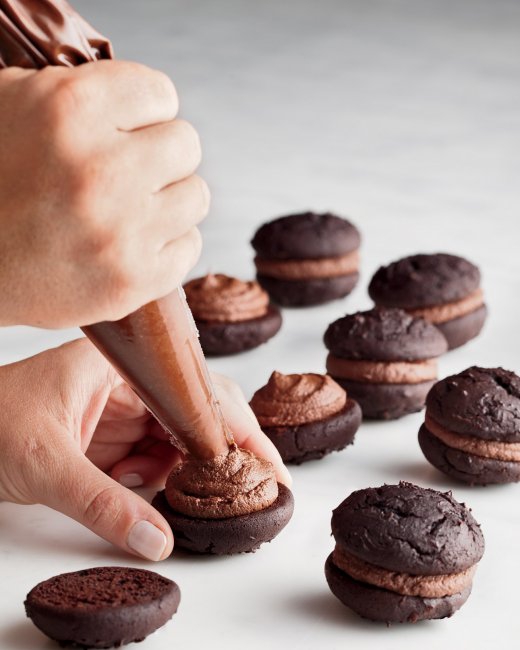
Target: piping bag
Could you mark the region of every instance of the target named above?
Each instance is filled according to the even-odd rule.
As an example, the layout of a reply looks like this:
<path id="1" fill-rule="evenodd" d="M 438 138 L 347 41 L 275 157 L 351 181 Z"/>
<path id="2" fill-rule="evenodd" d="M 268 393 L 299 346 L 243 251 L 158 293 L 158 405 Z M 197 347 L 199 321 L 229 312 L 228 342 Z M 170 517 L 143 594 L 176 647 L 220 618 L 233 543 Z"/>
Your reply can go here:
<path id="1" fill-rule="evenodd" d="M 173 443 L 186 453 L 200 460 L 210 459 L 217 455 L 227 453 L 234 440 L 224 420 L 215 396 L 193 318 L 186 301 L 183 289 L 180 287 L 168 296 L 150 303 L 116 322 L 104 322 L 83 327 L 83 331 L 112 364 L 169 434 Z M 72 66 L 113 57 L 111 43 L 96 31 L 64 0 L 0 0 L 0 68 L 15 66 L 30 68 L 42 68 L 48 65 Z"/>

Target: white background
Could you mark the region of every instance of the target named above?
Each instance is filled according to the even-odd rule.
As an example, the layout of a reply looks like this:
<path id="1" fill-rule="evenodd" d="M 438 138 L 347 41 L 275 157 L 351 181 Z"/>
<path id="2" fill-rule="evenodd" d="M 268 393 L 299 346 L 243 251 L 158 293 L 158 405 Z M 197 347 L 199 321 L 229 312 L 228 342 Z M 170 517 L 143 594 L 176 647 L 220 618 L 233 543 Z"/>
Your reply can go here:
<path id="1" fill-rule="evenodd" d="M 75 4 L 104 33 L 113 38 L 117 56 L 139 60 L 169 72 L 182 95 L 182 115 L 195 123 L 202 135 L 205 154 L 203 172 L 213 191 L 213 209 L 204 227 L 205 249 L 197 272 L 225 272 L 245 278 L 253 277 L 252 254 L 248 242 L 259 223 L 284 213 L 306 209 L 330 209 L 352 218 L 364 234 L 361 284 L 349 298 L 320 308 L 284 312 L 284 330 L 266 346 L 241 356 L 211 362 L 212 368 L 235 377 L 249 398 L 275 368 L 283 372 L 324 371 L 325 351 L 321 339 L 327 324 L 344 313 L 368 307 L 366 284 L 377 266 L 409 253 L 445 251 L 463 254 L 481 266 L 491 316 L 481 338 L 441 359 L 442 377 L 476 363 L 520 371 L 518 336 L 519 253 L 520 4 L 514 0 L 322 0 L 318 2 L 249 1 L 83 0 Z M 293 470 L 296 511 L 291 524 L 274 542 L 253 555 L 217 559 L 177 557 L 154 567 L 121 554 L 75 523 L 44 508 L 0 504 L 0 649 L 11 650 L 54 647 L 24 618 L 23 597 L 34 584 L 54 574 L 107 563 L 153 567 L 180 583 L 183 599 L 174 621 L 146 641 L 142 649 L 198 648 L 338 648 L 375 649 L 516 647 L 520 633 L 518 606 L 520 515 L 520 486 L 469 488 L 448 482 L 424 461 L 415 438 L 422 418 L 418 413 L 396 422 L 363 424 L 352 448 Z M 365 622 L 343 608 L 327 590 L 322 565 L 333 544 L 330 534 L 330 511 L 354 489 L 402 480 L 454 491 L 455 497 L 471 506 L 488 543 L 469 601 L 453 619 L 391 628 Z M 12 328 L 0 331 L 0 362 L 9 363 L 77 335 L 75 331 L 57 332 Z"/>

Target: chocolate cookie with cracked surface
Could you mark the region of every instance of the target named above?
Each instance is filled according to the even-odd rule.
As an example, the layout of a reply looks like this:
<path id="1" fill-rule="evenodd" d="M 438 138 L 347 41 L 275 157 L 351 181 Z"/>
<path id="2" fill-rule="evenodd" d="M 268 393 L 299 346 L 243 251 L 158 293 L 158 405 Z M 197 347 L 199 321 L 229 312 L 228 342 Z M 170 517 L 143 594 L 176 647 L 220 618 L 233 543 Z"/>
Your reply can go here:
<path id="1" fill-rule="evenodd" d="M 42 632 L 63 646 L 68 645 L 87 648 L 110 648 L 141 640 L 166 623 L 177 611 L 180 601 L 180 591 L 176 583 L 154 572 L 128 567 L 99 567 L 59 575 L 39 583 L 28 594 L 25 603 L 26 614 Z"/>
<path id="2" fill-rule="evenodd" d="M 327 329 L 324 336 L 324 342 L 329 351 L 326 363 L 328 373 L 360 404 L 364 417 L 374 419 L 394 419 L 422 409 L 428 392 L 437 378 L 437 358 L 447 350 L 446 340 L 437 328 L 419 317 L 414 317 L 399 309 L 375 308 L 368 311 L 348 315 L 333 322 Z"/>
<path id="3" fill-rule="evenodd" d="M 520 481 L 520 376 L 500 368 L 488 368 L 472 367 L 456 375 L 450 376 L 435 384 L 427 396 L 425 420 L 419 431 L 419 443 L 427 460 L 446 475 L 472 485 L 481 485 L 514 482 Z"/>
<path id="4" fill-rule="evenodd" d="M 406 257 L 378 269 L 369 284 L 369 294 L 377 306 L 401 308 L 416 316 L 420 316 L 434 324 L 442 331 L 448 342 L 449 349 L 457 348 L 477 336 L 480 332 L 486 319 L 487 312 L 480 284 L 480 270 L 465 258 L 443 253 L 421 254 Z"/>
<path id="5" fill-rule="evenodd" d="M 298 464 L 314 459 L 318 459 L 333 451 L 338 451 L 352 443 L 362 418 L 361 409 L 331 377 L 312 373 L 286 375 L 274 371 L 267 384 L 255 392 L 250 404 L 264 432 L 276 446 L 284 462 Z"/>
<path id="6" fill-rule="evenodd" d="M 256 232 L 251 243 L 256 252 L 255 262 L 258 280 L 274 301 L 283 306 L 294 307 L 322 304 L 348 295 L 356 285 L 359 277 L 359 258 L 360 236 L 359 231 L 351 222 L 330 213 L 305 212 L 281 217 L 262 225 Z"/>
<path id="7" fill-rule="evenodd" d="M 268 294 L 254 281 L 244 281 L 222 274 L 211 274 L 190 281 L 184 287 L 186 297 L 198 329 L 202 349 L 207 356 L 219 356 L 235 354 L 255 348 L 266 342 L 280 330 L 282 323 L 282 317 L 279 309 L 270 303 Z"/>
<path id="8" fill-rule="evenodd" d="M 284 485 L 277 483 L 272 464 L 255 456 L 250 452 L 233 446 L 228 454 L 204 461 L 189 458 L 179 466 L 175 467 L 168 478 L 165 488 L 154 497 L 152 504 L 168 521 L 174 534 L 176 547 L 201 554 L 225 555 L 256 551 L 262 543 L 271 541 L 288 523 L 293 513 L 294 503 L 291 491 Z"/>
<path id="9" fill-rule="evenodd" d="M 449 617 L 462 606 L 469 596 L 476 567 L 484 552 L 484 539 L 479 526 L 467 508 L 453 499 L 451 494 L 423 488 L 407 483 L 365 489 L 354 492 L 333 511 L 331 530 L 337 544 L 325 563 L 325 573 L 331 591 L 344 604 L 365 618 L 388 623 L 397 622 L 415 622 L 420 620 Z"/>

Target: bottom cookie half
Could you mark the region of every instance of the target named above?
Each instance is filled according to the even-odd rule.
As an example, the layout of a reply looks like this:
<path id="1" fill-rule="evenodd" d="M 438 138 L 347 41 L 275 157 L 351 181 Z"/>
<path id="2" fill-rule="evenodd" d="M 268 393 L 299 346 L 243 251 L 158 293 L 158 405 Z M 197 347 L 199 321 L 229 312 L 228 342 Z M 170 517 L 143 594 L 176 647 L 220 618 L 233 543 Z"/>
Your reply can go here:
<path id="1" fill-rule="evenodd" d="M 271 541 L 287 524 L 293 515 L 294 503 L 292 492 L 282 484 L 278 484 L 279 493 L 275 503 L 262 510 L 244 515 L 222 519 L 198 519 L 186 516 L 171 509 L 165 497 L 164 490 L 156 494 L 151 504 L 165 517 L 172 529 L 175 539 L 175 546 L 198 554 L 228 555 L 254 551 L 259 548 L 261 544 Z"/>

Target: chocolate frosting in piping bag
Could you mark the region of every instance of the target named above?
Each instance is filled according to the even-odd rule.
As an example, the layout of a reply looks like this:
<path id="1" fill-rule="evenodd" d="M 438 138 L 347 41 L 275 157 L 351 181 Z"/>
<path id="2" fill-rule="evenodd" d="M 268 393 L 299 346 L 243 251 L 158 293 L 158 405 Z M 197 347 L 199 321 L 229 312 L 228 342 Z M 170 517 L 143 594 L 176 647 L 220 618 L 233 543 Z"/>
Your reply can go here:
<path id="1" fill-rule="evenodd" d="M 146 305 L 117 322 L 105 322 L 82 328 L 85 333 L 116 368 L 174 439 L 177 445 L 196 459 L 205 460 L 228 452 L 233 439 L 224 421 L 215 397 L 193 319 L 186 302 L 183 290 L 179 288 L 170 295 Z M 0 68 L 17 65 L 28 68 L 40 68 L 50 65 L 73 66 L 101 59 L 112 58 L 111 43 L 98 33 L 63 0 L 0 0 Z"/>
<path id="2" fill-rule="evenodd" d="M 112 48 L 110 42 L 95 30 L 63 0 L 0 0 L 0 68 L 11 66 L 30 68 L 42 68 L 49 65 L 59 65 L 71 67 L 104 58 L 112 58 Z"/>

